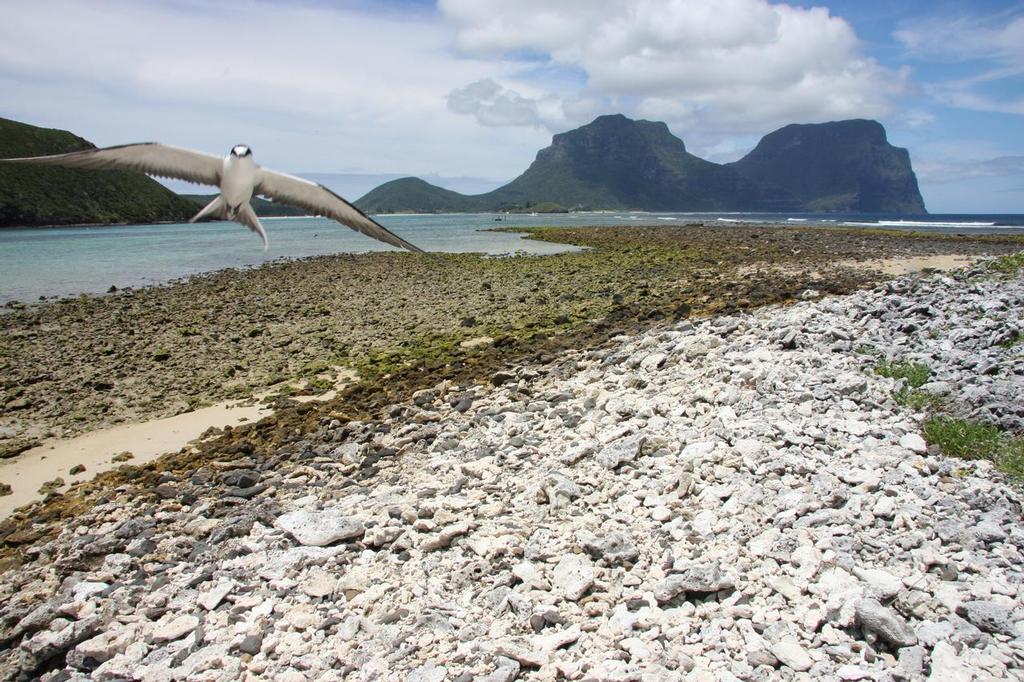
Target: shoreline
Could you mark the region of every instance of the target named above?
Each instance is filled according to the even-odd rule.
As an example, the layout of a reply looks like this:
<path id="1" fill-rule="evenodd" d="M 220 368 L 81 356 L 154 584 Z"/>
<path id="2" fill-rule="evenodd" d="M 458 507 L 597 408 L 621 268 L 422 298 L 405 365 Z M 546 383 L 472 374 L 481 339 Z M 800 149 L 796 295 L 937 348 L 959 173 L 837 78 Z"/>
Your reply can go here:
<path id="1" fill-rule="evenodd" d="M 425 260 L 387 253 L 311 257 L 203 274 L 166 284 L 105 295 L 49 302 L 0 316 L 0 343 L 11 377 L 0 396 L 0 451 L 22 441 L 73 435 L 100 427 L 169 416 L 221 401 L 250 397 L 285 380 L 329 380 L 323 373 L 331 364 L 350 367 L 369 379 L 406 367 L 458 359 L 453 347 L 470 338 L 485 336 L 495 339 L 490 348 L 587 332 L 595 323 L 641 325 L 660 318 L 747 308 L 792 298 L 804 288 L 849 291 L 877 280 L 856 263 L 887 254 L 898 258 L 956 253 L 997 254 L 1018 250 L 1023 240 L 994 237 L 962 238 L 799 228 L 742 227 L 725 231 L 701 227 L 528 229 L 528 237 L 585 247 L 581 251 L 553 256 L 492 259 L 466 254 L 440 254 Z M 766 270 L 750 278 L 746 272 L 765 263 L 783 267 L 784 273 Z"/>
<path id="2" fill-rule="evenodd" d="M 1008 327 L 1021 324 L 1019 311 L 1007 305 L 1024 293 L 1020 275 L 996 281 L 977 266 L 967 273 L 901 278 L 851 293 L 679 320 L 664 319 L 636 329 L 609 328 L 604 341 L 547 353 L 527 352 L 476 379 L 471 367 L 424 374 L 413 394 L 367 396 L 365 383 L 321 406 L 287 405 L 274 416 L 203 442 L 204 458 L 177 453 L 127 475 L 110 473 L 93 506 L 66 500 L 76 523 L 46 534 L 47 505 L 16 531 L 24 564 L 8 563 L 1 589 L 6 642 L 17 643 L 0 665 L 29 675 L 54 654 L 68 671 L 193 676 L 215 669 L 230 676 L 317 673 L 343 659 L 356 675 L 485 675 L 512 670 L 526 679 L 555 675 L 780 674 L 786 668 L 819 677 L 925 676 L 930 669 L 1004 678 L 1021 663 L 1022 539 L 1016 528 L 1023 496 L 986 462 L 952 460 L 933 454 L 919 434 L 921 416 L 894 401 L 900 383 L 872 371 L 878 359 L 930 358 L 937 379 L 983 389 L 978 406 L 1013 405 L 1014 394 L 964 363 L 1013 352 L 969 331 L 987 326 L 986 308 Z M 417 644 L 395 659 L 391 642 L 410 638 Z M 935 353 L 951 337 L 960 339 L 954 352 Z M 120 615 L 109 622 L 93 615 L 107 608 Z M 367 405 L 365 416 L 343 410 Z M 954 402 L 974 393 L 953 390 Z"/>
<path id="3" fill-rule="evenodd" d="M 794 222 L 764 222 L 753 220 L 730 224 L 727 228 L 836 230 L 857 233 L 878 232 L 895 236 L 933 238 L 964 238 L 974 240 L 1007 240 L 1020 239 L 1024 244 L 1024 227 L 991 227 L 992 232 L 951 233 L 938 231 L 905 229 L 886 225 L 871 227 L 871 223 L 847 225 L 811 220 Z M 268 261 L 238 265 L 227 265 L 218 269 L 180 274 L 165 280 L 115 287 L 116 291 L 137 291 L 179 284 L 187 280 L 234 270 L 247 271 L 277 264 L 338 256 L 355 256 L 373 252 L 360 251 L 296 256 L 282 255 Z M 0 302 L 0 314 L 83 297 L 103 297 L 113 292 L 105 283 L 101 288 L 50 295 L 30 295 Z M 551 227 L 538 227 L 526 225 L 510 227 L 489 225 L 478 227 L 476 231 L 521 234 L 528 240 L 532 234 L 549 230 L 602 229 L 619 229 L 626 226 L 601 226 L 571 225 Z M 628 227 L 648 229 L 655 227 L 680 228 L 721 229 L 725 227 L 720 223 L 703 219 L 697 222 L 674 225 L 645 225 Z M 47 226 L 11 227 L 11 229 L 58 229 L 64 227 L 125 227 L 127 223 L 109 224 L 57 225 Z M 530 254 L 509 252 L 502 254 L 490 254 L 486 257 L 517 257 Z M 268 219 L 316 218 L 316 216 L 279 216 Z M 180 224 L 167 222 L 139 224 L 139 227 Z M 474 252 L 455 252 L 461 255 L 478 255 Z M 1017 230 L 1011 233 L 1003 233 L 1002 229 Z M 557 242 L 570 246 L 576 246 L 568 242 Z M 601 215 L 613 212 L 592 212 Z M 400 214 L 414 216 L 419 214 Z M 550 241 L 541 237 L 541 241 Z"/>

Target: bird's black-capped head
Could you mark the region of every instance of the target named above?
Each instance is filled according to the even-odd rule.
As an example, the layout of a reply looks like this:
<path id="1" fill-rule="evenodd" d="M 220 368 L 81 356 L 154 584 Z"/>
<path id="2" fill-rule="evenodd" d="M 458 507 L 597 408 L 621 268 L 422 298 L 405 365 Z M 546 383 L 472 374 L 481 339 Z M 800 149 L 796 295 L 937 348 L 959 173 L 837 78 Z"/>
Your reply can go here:
<path id="1" fill-rule="evenodd" d="M 252 155 L 252 150 L 246 145 L 240 144 L 235 146 L 231 150 L 231 156 L 244 157 Z"/>

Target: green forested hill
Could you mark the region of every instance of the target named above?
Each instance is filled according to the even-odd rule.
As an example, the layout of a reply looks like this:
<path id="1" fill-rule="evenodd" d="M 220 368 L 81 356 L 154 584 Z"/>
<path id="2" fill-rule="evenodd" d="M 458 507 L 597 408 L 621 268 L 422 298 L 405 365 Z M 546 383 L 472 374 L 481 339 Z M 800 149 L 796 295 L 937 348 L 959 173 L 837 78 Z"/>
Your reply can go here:
<path id="1" fill-rule="evenodd" d="M 186 220 L 196 213 L 195 205 L 142 174 L 122 171 L 88 171 L 0 162 L 0 227 L 108 223 L 144 223 Z M 42 128 L 0 117 L 0 159 L 7 158 L 65 153 L 95 147 L 91 143 L 67 131 Z"/>
<path id="2" fill-rule="evenodd" d="M 468 212 L 494 210 L 494 206 L 488 195 L 468 196 L 430 184 L 420 178 L 407 177 L 386 182 L 365 195 L 356 203 L 362 209 L 372 213 L 439 212 Z"/>
<path id="3" fill-rule="evenodd" d="M 858 120 L 787 126 L 764 137 L 752 153 L 732 164 L 715 164 L 687 152 L 684 142 L 672 134 L 664 123 L 630 119 L 621 115 L 607 115 L 575 130 L 555 135 L 550 146 L 539 151 L 535 160 L 523 174 L 504 186 L 484 194 L 468 196 L 437 187 L 412 177 L 383 184 L 355 202 L 367 212 L 505 211 L 548 202 L 569 208 L 665 211 L 830 211 L 925 213 L 925 209 L 907 151 L 888 144 L 883 126 L 875 121 Z"/>

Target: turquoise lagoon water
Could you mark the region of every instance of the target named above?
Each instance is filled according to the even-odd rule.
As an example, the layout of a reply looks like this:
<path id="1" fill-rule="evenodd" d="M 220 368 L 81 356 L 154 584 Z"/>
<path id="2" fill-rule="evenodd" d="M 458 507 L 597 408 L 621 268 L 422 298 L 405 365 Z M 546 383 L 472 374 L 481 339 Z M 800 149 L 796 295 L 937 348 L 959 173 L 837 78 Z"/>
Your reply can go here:
<path id="1" fill-rule="evenodd" d="M 158 284 L 195 274 L 229 268 L 246 268 L 277 260 L 330 254 L 393 250 L 389 247 L 324 218 L 263 218 L 271 246 L 264 253 L 258 238 L 236 223 L 168 224 L 162 225 L 0 229 L 0 305 L 11 301 L 34 302 L 41 298 L 103 293 L 113 286 L 120 288 Z M 1024 216 L 995 215 L 913 216 L 770 214 L 705 214 L 622 212 L 585 212 L 542 216 L 481 214 L 391 215 L 376 217 L 383 225 L 429 252 L 476 252 L 494 255 L 545 254 L 572 251 L 575 247 L 525 239 L 519 234 L 494 232 L 491 228 L 539 225 L 570 226 L 674 225 L 705 221 L 726 228 L 740 224 L 759 221 L 791 226 L 803 222 L 827 222 L 837 225 L 869 225 L 942 232 L 977 233 L 1024 233 Z"/>

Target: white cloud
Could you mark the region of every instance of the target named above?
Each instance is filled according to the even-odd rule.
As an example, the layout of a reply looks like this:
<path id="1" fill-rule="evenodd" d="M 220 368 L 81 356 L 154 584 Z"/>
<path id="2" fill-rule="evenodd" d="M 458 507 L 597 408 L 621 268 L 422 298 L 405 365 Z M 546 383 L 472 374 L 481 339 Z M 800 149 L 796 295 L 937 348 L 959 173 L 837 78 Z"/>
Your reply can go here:
<path id="1" fill-rule="evenodd" d="M 1024 98 L 1019 95 L 1019 78 L 1024 75 L 1024 13 L 1019 7 L 988 15 L 968 15 L 935 17 L 904 26 L 893 35 L 905 48 L 907 56 L 928 62 L 964 64 L 972 73 L 967 76 L 930 82 L 924 85 L 924 91 L 936 100 L 951 106 L 982 111 L 1024 114 Z"/>
<path id="2" fill-rule="evenodd" d="M 924 59 L 945 62 L 956 62 L 979 59 L 992 60 L 1018 69 L 1024 65 L 1024 16 L 1019 9 L 988 15 L 968 15 L 935 17 L 905 25 L 893 33 L 894 37 L 902 44 L 909 54 Z"/>
<path id="3" fill-rule="evenodd" d="M 920 128 L 934 123 L 936 119 L 935 115 L 928 111 L 920 109 L 907 109 L 899 113 L 895 118 L 896 122 L 900 125 L 910 128 Z"/>
<path id="4" fill-rule="evenodd" d="M 239 141 L 253 146 L 261 163 L 284 170 L 463 175 L 468 172 L 511 177 L 524 167 L 549 136 L 541 130 L 508 131 L 501 139 L 447 110 L 447 95 L 453 90 L 488 77 L 502 78 L 509 69 L 500 62 L 452 56 L 450 28 L 433 11 L 403 15 L 327 5 L 244 1 L 143 3 L 132 0 L 6 0 L 0 3 L 0 83 L 4 114 L 37 124 L 71 129 L 102 145 L 154 139 L 220 153 Z"/>
<path id="5" fill-rule="evenodd" d="M 978 81 L 967 79 L 925 85 L 925 91 L 931 96 L 942 103 L 956 107 L 980 111 L 1024 115 L 1024 97 L 998 97 L 987 95 L 974 91 L 974 87 Z"/>
<path id="6" fill-rule="evenodd" d="M 593 99 L 574 97 L 564 99 L 560 96 L 526 84 L 514 83 L 512 87 L 507 87 L 488 77 L 451 91 L 447 98 L 449 110 L 455 113 L 473 116 L 479 124 L 488 127 L 521 126 L 546 129 L 551 132 L 560 132 L 592 119 L 604 111 L 601 103 Z"/>
<path id="7" fill-rule="evenodd" d="M 500 85 L 492 79 L 486 78 L 454 90 L 448 96 L 448 106 L 453 112 L 472 115 L 484 126 L 541 126 L 541 117 L 539 111 L 540 101 L 524 97 L 517 92 Z"/>
<path id="8" fill-rule="evenodd" d="M 668 120 L 681 134 L 694 129 L 707 136 L 752 132 L 764 133 L 781 124 L 855 117 L 880 117 L 889 112 L 889 100 L 906 88 L 907 72 L 886 69 L 862 54 L 860 43 L 850 25 L 821 8 L 806 9 L 770 4 L 764 0 L 579 0 L 554 3 L 542 0 L 508 3 L 501 0 L 439 0 L 440 10 L 456 28 L 455 45 L 469 56 L 511 59 L 524 54 L 524 64 L 533 64 L 539 57 L 564 67 L 582 70 L 587 84 L 579 93 L 559 94 L 567 104 L 575 96 L 598 99 L 624 113 Z"/>
<path id="9" fill-rule="evenodd" d="M 951 161 L 933 161 L 927 160 L 919 161 L 915 166 L 916 173 L 920 179 L 932 183 L 944 183 L 959 182 L 970 179 L 989 178 L 1024 177 L 1024 156 L 1002 156 L 989 159 L 979 160 Z"/>

